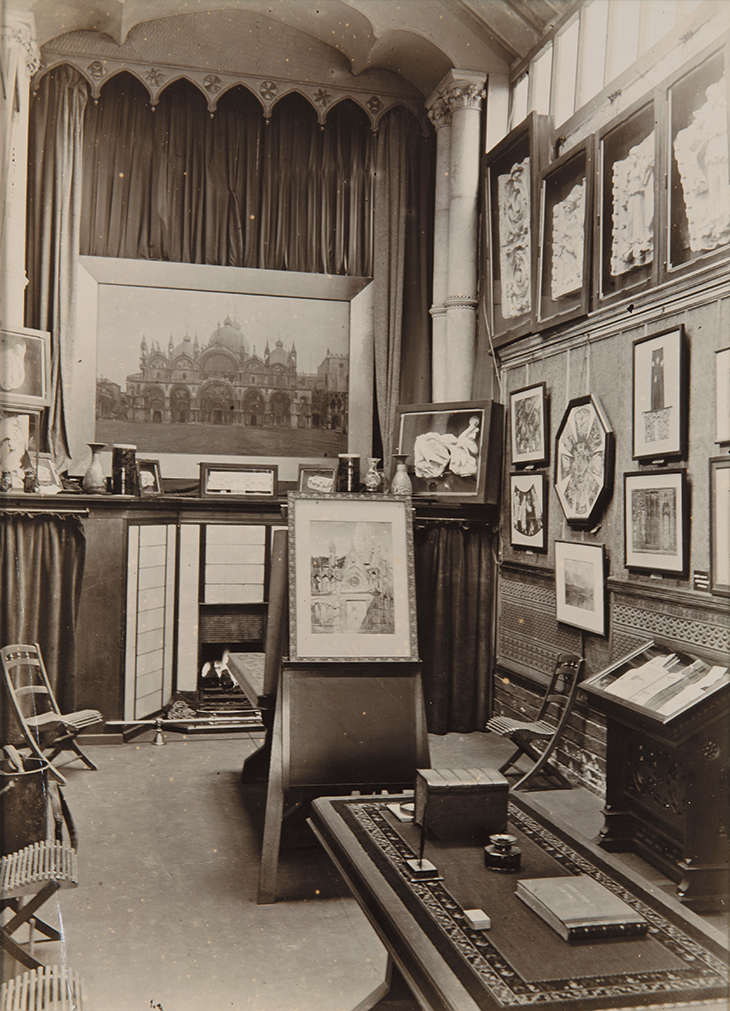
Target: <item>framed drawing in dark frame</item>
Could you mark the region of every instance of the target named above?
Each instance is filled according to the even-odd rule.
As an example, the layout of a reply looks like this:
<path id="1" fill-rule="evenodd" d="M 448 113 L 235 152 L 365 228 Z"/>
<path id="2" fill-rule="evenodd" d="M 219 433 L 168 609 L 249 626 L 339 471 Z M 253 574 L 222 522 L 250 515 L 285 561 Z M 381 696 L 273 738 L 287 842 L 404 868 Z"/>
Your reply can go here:
<path id="1" fill-rule="evenodd" d="M 686 574 L 688 550 L 688 518 L 686 473 L 684 469 L 634 472 L 624 474 L 624 499 L 625 567 L 632 570 L 660 573 L 681 577 Z"/>
<path id="2" fill-rule="evenodd" d="M 512 547 L 528 549 L 544 553 L 547 549 L 547 476 L 541 472 L 524 471 L 510 474 L 510 542 Z"/>
<path id="3" fill-rule="evenodd" d="M 24 328 L 8 329 L 2 328 L 0 332 L 0 408 L 39 411 L 50 404 L 50 333 Z"/>
<path id="4" fill-rule="evenodd" d="M 710 492 L 710 588 L 712 594 L 730 598 L 730 457 L 722 457 L 709 460 Z"/>
<path id="5" fill-rule="evenodd" d="M 320 494 L 332 494 L 336 489 L 337 467 L 319 467 L 300 463 L 298 477 L 298 491 Z"/>
<path id="6" fill-rule="evenodd" d="M 547 464 L 549 459 L 549 434 L 548 399 L 546 391 L 546 384 L 542 382 L 510 392 L 510 428 L 511 462 L 513 466 Z"/>
<path id="7" fill-rule="evenodd" d="M 200 497 L 237 498 L 241 499 L 272 498 L 277 496 L 278 465 L 252 465 L 200 462 Z"/>
<path id="8" fill-rule="evenodd" d="M 604 545 L 565 541 L 555 541 L 555 570 L 556 620 L 599 635 L 606 635 L 605 566 L 606 562 Z"/>
<path id="9" fill-rule="evenodd" d="M 715 442 L 721 444 L 730 443 L 730 347 L 716 351 L 715 363 L 715 403 L 716 427 Z"/>
<path id="10" fill-rule="evenodd" d="M 162 493 L 162 484 L 159 460 L 151 460 L 139 459 L 136 461 L 137 475 L 137 486 L 140 496 L 145 497 Z"/>
<path id="11" fill-rule="evenodd" d="M 637 340 L 633 345 L 633 459 L 653 459 L 683 455 L 686 444 L 687 380 L 686 344 L 683 326 L 679 325 L 669 330 Z"/>
<path id="12" fill-rule="evenodd" d="M 397 412 L 394 452 L 409 456 L 408 467 L 413 487 L 413 497 L 482 504 L 496 501 L 498 495 L 503 421 L 503 406 L 493 401 L 486 400 L 429 404 L 399 405 Z"/>
<path id="13" fill-rule="evenodd" d="M 575 527 L 589 527 L 593 525 L 613 489 L 614 439 L 612 427 L 597 397 L 590 394 L 570 401 L 557 432 L 554 485 L 566 520 Z"/>
<path id="14" fill-rule="evenodd" d="M 321 661 L 413 661 L 418 659 L 415 597 L 412 505 L 404 498 L 373 494 L 337 494 L 320 496 L 302 492 L 288 494 L 290 659 Z"/>
<path id="15" fill-rule="evenodd" d="M 537 274 L 536 325 L 539 330 L 588 313 L 589 308 L 591 256 L 593 217 L 593 138 L 589 137 L 559 158 L 540 174 L 539 235 Z"/>

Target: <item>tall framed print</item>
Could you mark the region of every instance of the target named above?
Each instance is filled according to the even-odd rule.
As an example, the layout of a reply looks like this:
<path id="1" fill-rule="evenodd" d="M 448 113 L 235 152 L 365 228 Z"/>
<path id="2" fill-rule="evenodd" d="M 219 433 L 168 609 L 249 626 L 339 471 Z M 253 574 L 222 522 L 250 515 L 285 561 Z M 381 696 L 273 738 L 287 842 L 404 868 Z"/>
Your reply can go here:
<path id="1" fill-rule="evenodd" d="M 625 564 L 628 569 L 673 575 L 680 577 L 686 574 L 688 547 L 688 519 L 686 481 L 686 470 L 679 469 L 648 472 L 626 473 L 624 477 L 625 539 Z"/>
<path id="2" fill-rule="evenodd" d="M 319 495 L 300 492 L 288 493 L 290 618 L 290 658 L 294 660 L 333 661 L 365 661 L 380 660 L 413 661 L 418 659 L 415 600 L 412 505 L 407 500 L 383 495 Z"/>
<path id="3" fill-rule="evenodd" d="M 510 392 L 510 427 L 511 461 L 513 466 L 547 464 L 549 455 L 549 439 L 548 398 L 546 392 L 546 384 L 542 382 Z"/>
<path id="4" fill-rule="evenodd" d="M 527 471 L 510 474 L 510 542 L 512 547 L 530 549 L 541 552 L 547 551 L 547 479 L 544 473 Z"/>
<path id="5" fill-rule="evenodd" d="M 588 395 L 570 400 L 556 435 L 555 488 L 566 519 L 570 524 L 579 527 L 591 527 L 595 522 L 604 504 L 610 496 L 613 487 L 614 439 L 612 427 L 597 397 Z"/>
<path id="6" fill-rule="evenodd" d="M 715 366 L 715 404 L 716 426 L 715 442 L 721 444 L 730 443 L 730 347 L 716 351 Z"/>
<path id="7" fill-rule="evenodd" d="M 605 553 L 603 544 L 592 544 L 564 541 L 555 541 L 555 552 L 556 617 L 558 621 L 604 636 L 606 629 L 605 585 Z"/>
<path id="8" fill-rule="evenodd" d="M 722 596 L 730 596 L 730 457 L 710 459 L 710 585 L 711 593 Z"/>
<path id="9" fill-rule="evenodd" d="M 685 448 L 687 407 L 686 346 L 683 327 L 679 325 L 667 331 L 637 340 L 633 345 L 633 458 L 638 460 L 682 456 Z"/>

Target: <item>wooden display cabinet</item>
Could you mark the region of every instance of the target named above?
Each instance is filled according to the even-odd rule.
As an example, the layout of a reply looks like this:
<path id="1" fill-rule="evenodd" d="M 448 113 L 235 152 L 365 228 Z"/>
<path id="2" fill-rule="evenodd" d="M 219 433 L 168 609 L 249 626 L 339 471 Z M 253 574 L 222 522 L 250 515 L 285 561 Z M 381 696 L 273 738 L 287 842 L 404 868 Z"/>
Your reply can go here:
<path id="1" fill-rule="evenodd" d="M 608 851 L 634 851 L 677 883 L 679 900 L 698 911 L 725 907 L 728 895 L 728 831 L 730 752 L 730 674 L 720 658 L 698 657 L 666 643 L 651 640 L 580 685 L 607 719 L 607 766 L 605 820 L 599 844 Z M 674 664 L 668 659 L 672 653 L 678 658 Z"/>

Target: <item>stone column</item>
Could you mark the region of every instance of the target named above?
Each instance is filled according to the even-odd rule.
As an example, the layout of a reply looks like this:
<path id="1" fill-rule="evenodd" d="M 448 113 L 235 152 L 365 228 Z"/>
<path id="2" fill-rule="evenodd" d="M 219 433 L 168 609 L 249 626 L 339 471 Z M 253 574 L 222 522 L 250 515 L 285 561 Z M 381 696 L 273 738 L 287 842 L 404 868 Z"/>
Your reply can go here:
<path id="1" fill-rule="evenodd" d="M 2 60 L 5 92 L 0 98 L 3 161 L 0 165 L 0 324 L 10 328 L 24 326 L 24 293 L 27 282 L 25 271 L 26 203 L 27 176 L 28 126 L 30 94 L 30 78 L 40 65 L 40 56 L 35 37 L 35 23 L 31 13 L 5 7 L 0 31 L 2 39 Z"/>
<path id="2" fill-rule="evenodd" d="M 448 266 L 451 137 L 451 116 L 448 102 L 437 90 L 427 103 L 428 114 L 436 130 L 437 149 L 434 224 L 433 277 L 433 302 L 430 312 L 432 320 L 432 402 L 446 401 L 447 333 L 446 309 L 444 303 L 447 294 Z"/>
<path id="3" fill-rule="evenodd" d="M 440 85 L 451 111 L 450 179 L 448 263 L 447 297 L 443 300 L 446 311 L 447 356 L 445 400 L 471 399 L 477 316 L 477 202 L 480 160 L 480 121 L 482 100 L 484 96 L 485 75 L 477 72 L 453 70 Z"/>

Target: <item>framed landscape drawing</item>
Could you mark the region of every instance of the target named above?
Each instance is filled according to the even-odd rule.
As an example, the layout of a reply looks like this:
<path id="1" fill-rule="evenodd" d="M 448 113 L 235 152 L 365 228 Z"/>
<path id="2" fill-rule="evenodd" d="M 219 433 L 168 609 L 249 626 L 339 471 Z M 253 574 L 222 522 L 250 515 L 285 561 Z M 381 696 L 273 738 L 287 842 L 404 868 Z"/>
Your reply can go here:
<path id="1" fill-rule="evenodd" d="M 713 594 L 721 596 L 730 596 L 730 457 L 710 459 L 710 556 L 711 578 L 710 589 Z"/>
<path id="2" fill-rule="evenodd" d="M 633 345 L 633 459 L 644 459 L 683 455 L 685 445 L 687 403 L 686 352 L 683 326 L 680 325 L 670 330 L 635 341 Z"/>
<path id="3" fill-rule="evenodd" d="M 593 525 L 612 489 L 613 484 L 614 440 L 612 428 L 598 399 L 591 394 L 570 400 L 556 436 L 555 487 L 566 520 L 574 526 L 589 527 Z"/>
<path id="4" fill-rule="evenodd" d="M 418 659 L 415 600 L 412 507 L 408 501 L 379 495 L 318 495 L 291 491 L 288 496 L 289 552 L 290 659 L 297 660 L 330 661 L 367 661 L 378 660 L 413 661 Z"/>
<path id="5" fill-rule="evenodd" d="M 530 549 L 542 552 L 547 550 L 547 479 L 544 473 L 521 472 L 510 474 L 510 542 L 513 547 Z"/>
<path id="6" fill-rule="evenodd" d="M 625 521 L 625 564 L 626 568 L 681 576 L 685 574 L 687 565 L 687 516 L 686 473 L 684 469 L 650 472 L 628 473 L 624 475 Z"/>
<path id="7" fill-rule="evenodd" d="M 605 635 L 606 617 L 604 580 L 605 572 L 605 553 L 603 544 L 590 544 L 555 540 L 556 617 L 558 621 L 601 635 Z"/>
<path id="8" fill-rule="evenodd" d="M 510 393 L 510 425 L 511 461 L 514 466 L 529 464 L 536 465 L 547 464 L 549 455 L 548 424 L 548 401 L 545 382 L 522 388 Z"/>

